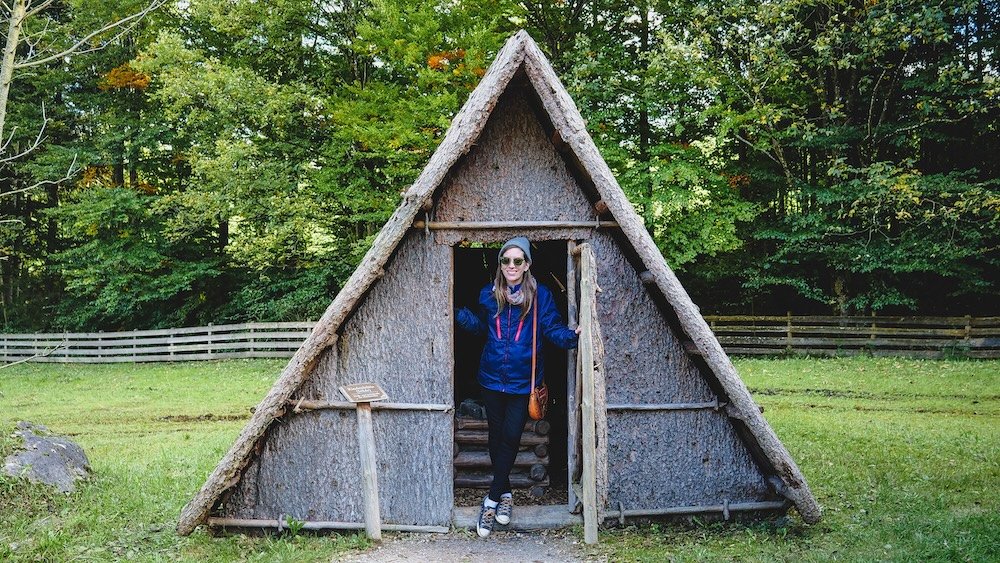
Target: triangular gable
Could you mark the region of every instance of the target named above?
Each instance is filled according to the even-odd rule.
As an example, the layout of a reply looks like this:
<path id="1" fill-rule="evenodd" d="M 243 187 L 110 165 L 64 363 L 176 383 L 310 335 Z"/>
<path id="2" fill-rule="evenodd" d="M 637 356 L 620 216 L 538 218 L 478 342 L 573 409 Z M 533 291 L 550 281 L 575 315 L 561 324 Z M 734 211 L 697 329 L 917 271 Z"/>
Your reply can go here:
<path id="1" fill-rule="evenodd" d="M 283 371 L 236 440 L 194 498 L 183 508 L 176 531 L 186 536 L 205 520 L 220 496 L 238 480 L 241 469 L 249 462 L 255 445 L 273 421 L 284 414 L 287 401 L 309 376 L 324 350 L 336 343 L 338 331 L 374 283 L 383 275 L 385 266 L 420 212 L 430 205 L 435 191 L 462 156 L 473 149 L 499 99 L 519 69 L 523 68 L 555 130 L 572 152 L 582 172 L 589 178 L 657 286 L 678 317 L 678 321 L 731 401 L 727 409 L 729 415 L 741 421 L 781 481 L 780 492 L 794 503 L 805 522 L 817 522 L 821 512 L 796 464 L 763 417 L 722 347 L 663 258 L 587 132 L 582 117 L 543 53 L 523 29 L 509 39 L 451 124 L 443 140 L 414 184 L 405 193 L 401 204 L 380 231 L 367 254 Z"/>

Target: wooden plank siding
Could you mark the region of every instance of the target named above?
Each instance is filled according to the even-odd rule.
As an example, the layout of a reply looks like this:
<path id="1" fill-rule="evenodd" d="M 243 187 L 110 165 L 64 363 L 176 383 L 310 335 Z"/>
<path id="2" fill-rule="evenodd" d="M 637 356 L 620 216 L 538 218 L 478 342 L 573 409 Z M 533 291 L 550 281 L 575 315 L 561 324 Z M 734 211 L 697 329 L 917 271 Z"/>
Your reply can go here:
<path id="1" fill-rule="evenodd" d="M 784 316 L 709 315 L 705 317 L 727 353 L 732 355 L 899 356 L 922 358 L 961 358 L 1000 359 L 1000 317 L 994 317 Z M 254 358 L 290 358 L 313 329 L 313 322 L 276 322 L 272 323 L 249 323 L 168 329 L 115 332 L 0 334 L 0 357 L 4 363 L 28 360 L 38 362 L 78 363 L 158 362 Z"/>

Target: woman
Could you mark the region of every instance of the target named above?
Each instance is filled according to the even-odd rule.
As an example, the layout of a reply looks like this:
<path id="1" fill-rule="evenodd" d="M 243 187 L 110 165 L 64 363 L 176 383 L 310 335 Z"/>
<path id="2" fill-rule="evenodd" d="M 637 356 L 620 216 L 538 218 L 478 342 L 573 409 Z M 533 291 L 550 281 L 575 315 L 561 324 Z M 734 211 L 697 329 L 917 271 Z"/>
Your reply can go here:
<path id="1" fill-rule="evenodd" d="M 536 282 L 530 272 L 531 260 L 530 242 L 524 237 L 516 237 L 504 244 L 498 255 L 499 261 L 494 282 L 485 286 L 479 294 L 478 315 L 464 308 L 456 314 L 458 325 L 469 332 L 487 336 L 479 367 L 478 376 L 487 413 L 489 433 L 489 450 L 493 473 L 493 480 L 488 494 L 484 499 L 477 527 L 478 536 L 485 537 L 492 531 L 494 523 L 509 524 L 514 504 L 509 477 L 520 442 L 521 434 L 527 418 L 528 397 L 531 390 L 532 354 L 536 357 L 535 386 L 541 385 L 543 380 L 543 364 L 541 354 L 541 336 L 563 349 L 575 348 L 578 334 L 564 325 L 548 288 Z M 538 338 L 532 338 L 533 324 L 537 323 Z"/>

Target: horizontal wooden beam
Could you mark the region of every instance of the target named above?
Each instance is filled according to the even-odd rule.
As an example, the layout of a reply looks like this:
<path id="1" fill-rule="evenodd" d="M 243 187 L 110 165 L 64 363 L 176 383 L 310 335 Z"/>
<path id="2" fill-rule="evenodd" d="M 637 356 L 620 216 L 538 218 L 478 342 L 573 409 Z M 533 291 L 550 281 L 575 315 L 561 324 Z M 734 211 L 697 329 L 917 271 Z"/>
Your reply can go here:
<path id="1" fill-rule="evenodd" d="M 607 404 L 607 411 L 675 411 L 698 410 L 718 410 L 725 407 L 726 403 L 716 400 L 711 402 L 691 403 L 640 404 Z"/>
<path id="2" fill-rule="evenodd" d="M 277 531 L 288 530 L 292 527 L 286 521 L 266 519 L 252 519 L 209 517 L 205 521 L 209 526 L 222 527 L 271 529 Z M 362 530 L 366 528 L 364 523 L 324 521 L 306 521 L 301 523 L 300 529 L 311 530 Z M 381 529 L 389 531 L 412 532 L 445 533 L 450 532 L 450 528 L 441 526 L 428 526 L 393 524 L 381 523 Z"/>
<path id="3" fill-rule="evenodd" d="M 601 513 L 605 519 L 616 518 L 661 516 L 680 515 L 690 515 L 712 513 L 722 513 L 727 520 L 730 512 L 751 511 L 781 510 L 789 508 L 790 503 L 786 501 L 772 501 L 729 503 L 724 500 L 722 504 L 712 505 L 702 505 L 671 507 L 656 509 L 612 510 Z"/>
<path id="4" fill-rule="evenodd" d="M 344 401 L 327 401 L 300 399 L 289 399 L 286 404 L 293 407 L 293 412 L 316 410 L 356 410 L 356 403 Z M 371 405 L 372 410 L 397 410 L 430 411 L 450 412 L 455 408 L 451 405 L 444 404 L 418 403 L 374 402 Z"/>
<path id="5" fill-rule="evenodd" d="M 567 228 L 618 228 L 619 224 L 615 221 L 491 221 L 465 221 L 441 222 L 417 220 L 413 222 L 413 228 L 435 230 L 480 230 L 503 229 L 544 229 Z"/>

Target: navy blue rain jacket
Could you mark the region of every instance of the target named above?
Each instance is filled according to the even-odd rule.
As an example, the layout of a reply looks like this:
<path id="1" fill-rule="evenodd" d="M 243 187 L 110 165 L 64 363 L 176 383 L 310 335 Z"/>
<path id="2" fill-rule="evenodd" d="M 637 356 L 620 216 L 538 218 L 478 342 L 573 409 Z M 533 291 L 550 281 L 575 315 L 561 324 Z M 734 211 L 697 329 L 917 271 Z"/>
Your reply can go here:
<path id="1" fill-rule="evenodd" d="M 497 305 L 493 295 L 493 284 L 488 284 L 480 291 L 478 314 L 464 308 L 457 310 L 456 319 L 461 328 L 478 335 L 488 335 L 481 358 L 478 376 L 479 384 L 488 389 L 505 393 L 526 395 L 530 393 L 532 325 L 532 313 L 521 319 L 521 307 L 507 304 L 497 316 Z M 542 384 L 544 373 L 544 365 L 541 351 L 543 338 L 564 349 L 576 348 L 578 336 L 564 324 L 555 306 L 551 292 L 547 287 L 538 283 L 536 299 L 538 304 L 538 335 L 536 343 L 536 386 Z"/>

